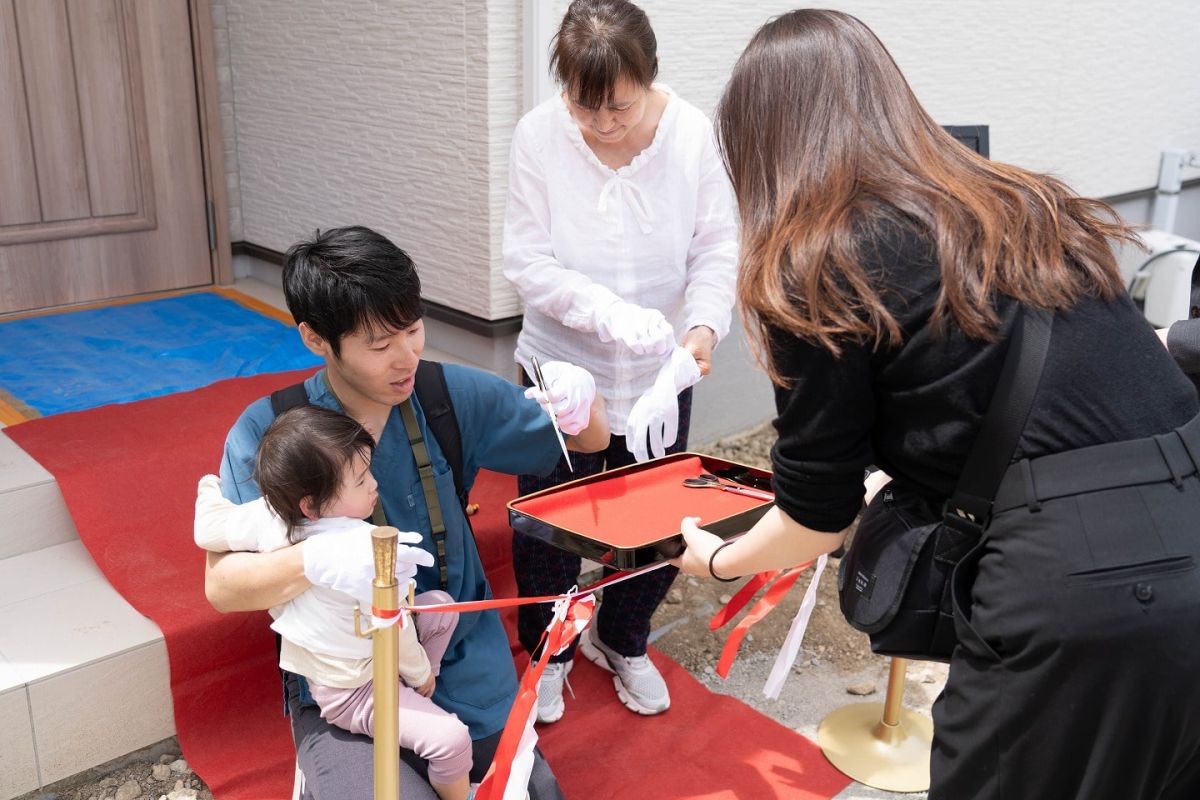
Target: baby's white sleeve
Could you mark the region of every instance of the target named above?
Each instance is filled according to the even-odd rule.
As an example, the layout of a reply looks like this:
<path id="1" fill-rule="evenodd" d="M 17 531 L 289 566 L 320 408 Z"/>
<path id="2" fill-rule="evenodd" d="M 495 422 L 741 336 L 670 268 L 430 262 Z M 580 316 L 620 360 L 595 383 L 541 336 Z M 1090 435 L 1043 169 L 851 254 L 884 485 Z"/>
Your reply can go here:
<path id="1" fill-rule="evenodd" d="M 264 552 L 289 546 L 285 523 L 271 509 L 263 498 L 236 505 L 222 495 L 219 477 L 206 474 L 199 482 L 195 509 L 194 540 L 200 548 L 215 552 L 238 551 L 253 551 Z"/>

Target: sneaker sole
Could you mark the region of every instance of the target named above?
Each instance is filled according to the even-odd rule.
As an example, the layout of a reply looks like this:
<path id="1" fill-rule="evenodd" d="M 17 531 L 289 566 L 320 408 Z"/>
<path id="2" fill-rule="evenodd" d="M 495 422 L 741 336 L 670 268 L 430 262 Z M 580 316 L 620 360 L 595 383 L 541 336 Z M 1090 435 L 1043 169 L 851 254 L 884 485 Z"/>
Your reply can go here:
<path id="1" fill-rule="evenodd" d="M 640 715 L 649 716 L 661 714 L 669 709 L 669 703 L 661 709 L 652 709 L 637 702 L 628 691 L 602 652 L 591 643 L 590 636 L 581 637 L 579 649 L 588 660 L 613 675 L 612 679 L 618 698 L 626 708 Z"/>

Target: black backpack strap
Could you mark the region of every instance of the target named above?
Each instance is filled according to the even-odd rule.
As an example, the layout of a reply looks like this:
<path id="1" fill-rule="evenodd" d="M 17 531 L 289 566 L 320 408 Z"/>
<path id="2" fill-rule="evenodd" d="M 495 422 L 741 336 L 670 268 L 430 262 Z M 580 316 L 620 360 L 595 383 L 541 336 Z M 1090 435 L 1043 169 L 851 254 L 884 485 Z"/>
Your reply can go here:
<path id="1" fill-rule="evenodd" d="M 465 487 L 462 440 L 461 432 L 445 378 L 443 366 L 440 362 L 421 360 L 418 366 L 415 378 L 415 390 L 431 434 L 438 442 L 451 470 L 456 493 L 463 508 L 468 506 L 468 493 Z"/>
<path id="2" fill-rule="evenodd" d="M 276 417 L 290 409 L 308 404 L 309 400 L 304 382 L 300 382 L 276 391 L 269 396 L 273 412 Z"/>
<path id="3" fill-rule="evenodd" d="M 464 509 L 468 506 L 468 493 L 465 487 L 462 442 L 461 432 L 445 378 L 443 366 L 440 362 L 421 360 L 418 366 L 415 379 L 415 390 L 431 433 L 438 442 L 451 470 L 457 496 Z M 270 395 L 271 407 L 276 417 L 290 409 L 310 403 L 303 381 L 276 391 Z"/>

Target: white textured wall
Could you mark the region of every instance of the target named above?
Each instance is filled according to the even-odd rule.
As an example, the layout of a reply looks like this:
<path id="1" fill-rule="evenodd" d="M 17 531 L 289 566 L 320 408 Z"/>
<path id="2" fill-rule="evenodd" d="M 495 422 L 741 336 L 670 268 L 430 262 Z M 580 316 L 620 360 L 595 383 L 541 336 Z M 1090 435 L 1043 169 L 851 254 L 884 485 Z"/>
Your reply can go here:
<path id="1" fill-rule="evenodd" d="M 487 188 L 489 182 L 488 19 L 484 0 L 378 0 L 225 0 L 234 86 L 236 134 L 244 239 L 279 251 L 318 228 L 360 223 L 380 230 L 410 252 L 419 265 L 429 298 L 483 317 L 491 314 L 487 276 L 491 259 L 492 227 Z"/>
<path id="2" fill-rule="evenodd" d="M 509 153 L 512 132 L 523 111 L 522 49 L 524 42 L 520 0 L 494 0 L 488 3 L 488 186 L 486 201 L 488 209 L 490 252 L 487 267 L 487 281 L 490 297 L 490 319 L 501 319 L 519 314 L 521 310 L 514 291 L 502 272 L 502 233 L 506 194 Z"/>
<path id="3" fill-rule="evenodd" d="M 213 0 L 219 41 L 227 21 L 232 90 L 221 106 L 233 112 L 231 201 L 240 196 L 242 238 L 278 250 L 318 227 L 359 222 L 379 228 L 407 248 L 418 259 L 429 298 L 482 317 L 499 318 L 519 313 L 519 304 L 500 272 L 500 236 L 511 129 L 521 113 L 522 0 Z M 993 158 L 1060 175 L 1082 194 L 1108 196 L 1154 186 L 1160 152 L 1164 147 L 1200 148 L 1200 71 L 1195 66 L 1195 37 L 1200 28 L 1200 1 L 1178 0 L 1136 3 L 1113 0 L 866 0 L 831 2 L 825 4 L 854 13 L 873 27 L 890 49 L 930 112 L 942 123 L 987 123 Z M 778 0 L 642 0 L 659 37 L 663 81 L 710 113 L 736 56 L 761 22 L 796 5 Z M 560 16 L 568 0 L 543 0 Z"/>
<path id="4" fill-rule="evenodd" d="M 1116 0 L 850 0 L 829 0 L 818 5 L 851 12 L 872 27 L 887 46 L 929 112 L 943 124 L 989 124 L 992 158 L 1060 176 L 1081 194 L 1104 197 L 1155 186 L 1161 150 L 1172 146 L 1200 150 L 1200 72 L 1195 58 L 1200 22 L 1199 0 L 1158 0 L 1150 4 Z M 802 5 L 795 2 L 722 0 L 641 0 L 659 39 L 660 79 L 710 115 L 735 60 L 755 30 L 771 17 Z M 494 297 L 493 306 L 514 314 L 519 306 L 509 290 Z M 557 18 L 566 10 L 570 0 L 545 0 Z M 513 15 L 520 15 L 520 1 L 503 0 Z"/>
<path id="5" fill-rule="evenodd" d="M 1168 147 L 1200 148 L 1200 70 L 1196 62 L 1196 44 L 1200 29 L 1200 3 L 1195 0 L 1158 0 L 1144 3 L 1121 0 L 828 0 L 818 5 L 850 12 L 870 26 L 889 49 L 927 109 L 940 123 L 990 124 L 992 158 L 1060 175 L 1083 195 L 1108 196 L 1155 186 L 1161 150 Z M 712 112 L 734 61 L 757 27 L 773 16 L 805 4 L 777 0 L 685 2 L 681 0 L 641 0 L 659 39 L 661 79 L 706 112 Z M 570 4 L 565 0 L 548 0 L 559 14 Z"/>
<path id="6" fill-rule="evenodd" d="M 215 57 L 214 61 L 217 73 L 218 95 L 227 188 L 227 196 L 231 241 L 235 242 L 244 239 L 239 178 L 235 114 L 235 103 L 227 15 L 227 0 L 210 0 L 214 39 Z"/>

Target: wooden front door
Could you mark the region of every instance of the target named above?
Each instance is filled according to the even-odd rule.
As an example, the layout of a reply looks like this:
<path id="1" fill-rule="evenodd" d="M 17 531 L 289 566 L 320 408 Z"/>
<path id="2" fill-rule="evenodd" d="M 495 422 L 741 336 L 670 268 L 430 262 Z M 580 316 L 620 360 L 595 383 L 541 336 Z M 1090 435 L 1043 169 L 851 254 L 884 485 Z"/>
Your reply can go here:
<path id="1" fill-rule="evenodd" d="M 213 283 L 188 0 L 0 0 L 0 314 Z"/>

